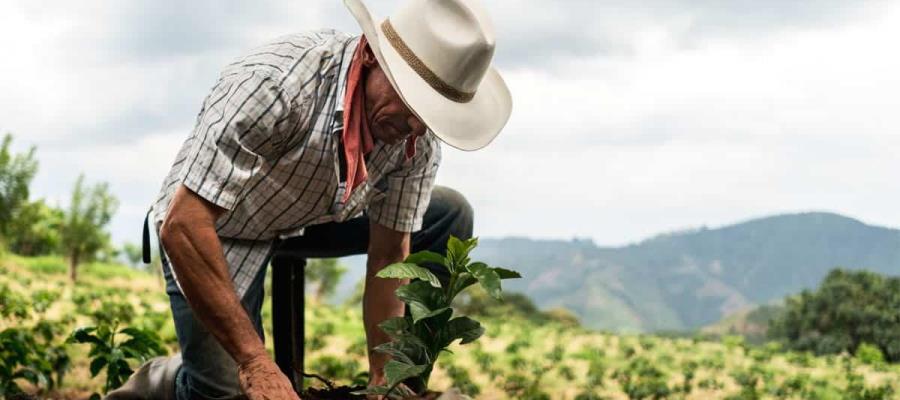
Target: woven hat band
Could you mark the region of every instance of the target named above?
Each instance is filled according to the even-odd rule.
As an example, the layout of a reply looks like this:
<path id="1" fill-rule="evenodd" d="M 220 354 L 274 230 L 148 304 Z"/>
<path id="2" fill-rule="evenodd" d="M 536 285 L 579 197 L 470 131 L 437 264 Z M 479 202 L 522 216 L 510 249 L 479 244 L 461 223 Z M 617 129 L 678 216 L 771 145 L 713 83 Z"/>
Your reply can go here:
<path id="1" fill-rule="evenodd" d="M 416 55 L 407 45 L 394 29 L 388 19 L 385 19 L 381 25 L 382 31 L 392 46 L 408 65 L 426 82 L 435 90 L 448 99 L 460 103 L 468 103 L 474 96 L 476 92 L 465 92 L 458 89 L 445 82 L 438 76 L 420 59 Z"/>

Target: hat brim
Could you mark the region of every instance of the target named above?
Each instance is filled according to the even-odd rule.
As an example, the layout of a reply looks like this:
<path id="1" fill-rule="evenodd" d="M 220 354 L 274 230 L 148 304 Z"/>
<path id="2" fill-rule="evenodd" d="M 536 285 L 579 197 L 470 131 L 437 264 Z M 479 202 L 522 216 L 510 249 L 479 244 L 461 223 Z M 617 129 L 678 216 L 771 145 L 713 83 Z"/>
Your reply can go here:
<path id="1" fill-rule="evenodd" d="M 461 150 L 470 151 L 481 149 L 493 141 L 508 121 L 512 107 L 511 95 L 507 86 L 499 74 L 493 67 L 489 68 L 471 101 L 461 103 L 448 99 L 435 90 L 408 65 L 375 25 L 373 18 L 362 0 L 344 0 L 345 5 L 357 21 L 368 41 L 372 51 L 392 85 L 409 108 L 436 136 L 446 143 Z"/>

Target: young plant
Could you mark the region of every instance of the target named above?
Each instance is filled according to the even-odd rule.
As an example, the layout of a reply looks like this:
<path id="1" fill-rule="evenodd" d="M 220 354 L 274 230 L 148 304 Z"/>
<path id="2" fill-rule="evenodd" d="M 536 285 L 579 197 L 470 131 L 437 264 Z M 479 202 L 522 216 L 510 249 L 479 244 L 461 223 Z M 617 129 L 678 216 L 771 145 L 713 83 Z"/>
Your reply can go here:
<path id="1" fill-rule="evenodd" d="M 384 395 L 390 399 L 412 394 L 421 395 L 426 390 L 431 372 L 440 352 L 445 351 L 450 344 L 460 338 L 460 344 L 467 344 L 479 338 L 485 330 L 480 323 L 466 316 L 453 317 L 452 303 L 454 298 L 472 284 L 480 284 L 490 296 L 501 300 L 501 280 L 522 277 L 517 272 L 501 268 L 491 267 L 482 262 L 471 262 L 469 254 L 477 245 L 477 238 L 462 240 L 451 236 L 448 242 L 446 258 L 429 250 L 411 254 L 404 262 L 388 265 L 375 276 L 382 278 L 411 278 L 412 282 L 397 289 L 395 293 L 399 299 L 408 305 L 409 315 L 385 320 L 379 326 L 393 341 L 376 346 L 375 350 L 393 357 L 384 367 L 387 385 L 368 389 L 365 393 Z M 449 273 L 449 280 L 443 283 L 425 267 L 428 264 L 444 266 Z M 398 393 L 401 383 L 405 384 L 413 393 Z"/>
<path id="2" fill-rule="evenodd" d="M 5 284 L 0 284 L 0 325 L 9 326 L 0 332 L 0 398 L 11 398 L 24 392 L 19 385 L 20 381 L 28 381 L 41 391 L 53 389 L 59 385 L 71 363 L 64 343 L 60 344 L 56 339 L 57 334 L 65 327 L 66 322 L 46 319 L 45 312 L 59 297 L 59 293 L 43 290 L 34 292 L 30 300 Z"/>
<path id="3" fill-rule="evenodd" d="M 129 359 L 142 363 L 154 356 L 166 354 L 157 335 L 153 332 L 131 327 L 118 329 L 118 325 L 115 321 L 112 325 L 102 324 L 97 327 L 77 328 L 71 335 L 68 341 L 76 343 L 88 343 L 92 346 L 88 355 L 91 359 L 90 368 L 91 376 L 97 376 L 105 367 L 106 371 L 106 380 L 102 391 L 106 393 L 122 385 L 133 372 L 129 364 Z M 124 335 L 130 337 L 123 341 L 119 338 Z M 91 398 L 101 398 L 96 392 Z"/>

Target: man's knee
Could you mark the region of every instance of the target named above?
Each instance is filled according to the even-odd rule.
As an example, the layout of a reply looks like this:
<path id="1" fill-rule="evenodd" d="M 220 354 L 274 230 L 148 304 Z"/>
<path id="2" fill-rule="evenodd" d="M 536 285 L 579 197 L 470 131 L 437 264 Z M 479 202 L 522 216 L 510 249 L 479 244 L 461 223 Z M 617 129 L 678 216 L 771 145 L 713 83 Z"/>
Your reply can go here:
<path id="1" fill-rule="evenodd" d="M 231 358 L 221 348 L 215 349 L 210 348 L 207 354 L 199 354 L 195 351 L 182 354 L 185 359 L 176 385 L 179 399 L 185 398 L 220 399 L 233 399 L 242 398 L 243 394 L 240 387 L 237 374 L 237 366 Z"/>
<path id="2" fill-rule="evenodd" d="M 463 194 L 453 189 L 445 186 L 435 186 L 432 192 L 431 205 L 435 207 L 437 211 L 455 218 L 467 219 L 471 220 L 473 216 L 473 208 Z"/>
<path id="3" fill-rule="evenodd" d="M 435 213 L 435 221 L 439 223 L 454 236 L 462 238 L 467 238 L 471 237 L 473 232 L 474 212 L 472 207 L 466 198 L 459 192 L 446 186 L 435 186 L 432 192 L 431 203 L 429 207 L 428 213 Z"/>

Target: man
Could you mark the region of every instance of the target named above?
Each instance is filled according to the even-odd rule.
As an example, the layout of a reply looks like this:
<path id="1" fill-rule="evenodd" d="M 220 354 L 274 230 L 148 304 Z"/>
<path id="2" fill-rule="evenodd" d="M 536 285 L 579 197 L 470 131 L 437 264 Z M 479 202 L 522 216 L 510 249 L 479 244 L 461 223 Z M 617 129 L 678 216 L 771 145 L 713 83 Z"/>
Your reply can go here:
<path id="1" fill-rule="evenodd" d="M 297 399 L 289 382 L 264 349 L 260 314 L 266 263 L 277 245 L 311 254 L 368 252 L 363 319 L 369 347 L 370 385 L 383 384 L 386 356 L 370 350 L 389 339 L 376 325 L 385 319 L 403 314 L 403 305 L 393 293 L 404 281 L 374 277 L 379 270 L 421 249 L 443 250 L 449 235 L 471 236 L 473 213 L 463 197 L 450 189 L 433 186 L 440 159 L 440 140 L 465 151 L 485 147 L 505 125 L 511 110 L 510 93 L 490 63 L 495 44 L 487 16 L 475 0 L 411 0 L 393 16 L 376 24 L 361 0 L 344 1 L 364 32 L 358 38 L 330 30 L 281 37 L 227 66 L 203 105 L 193 133 L 184 143 L 152 209 L 163 250 L 164 272 L 182 355 L 155 359 L 143 366 L 122 388 L 109 394 L 109 398 L 218 399 L 222 398 Z"/>

